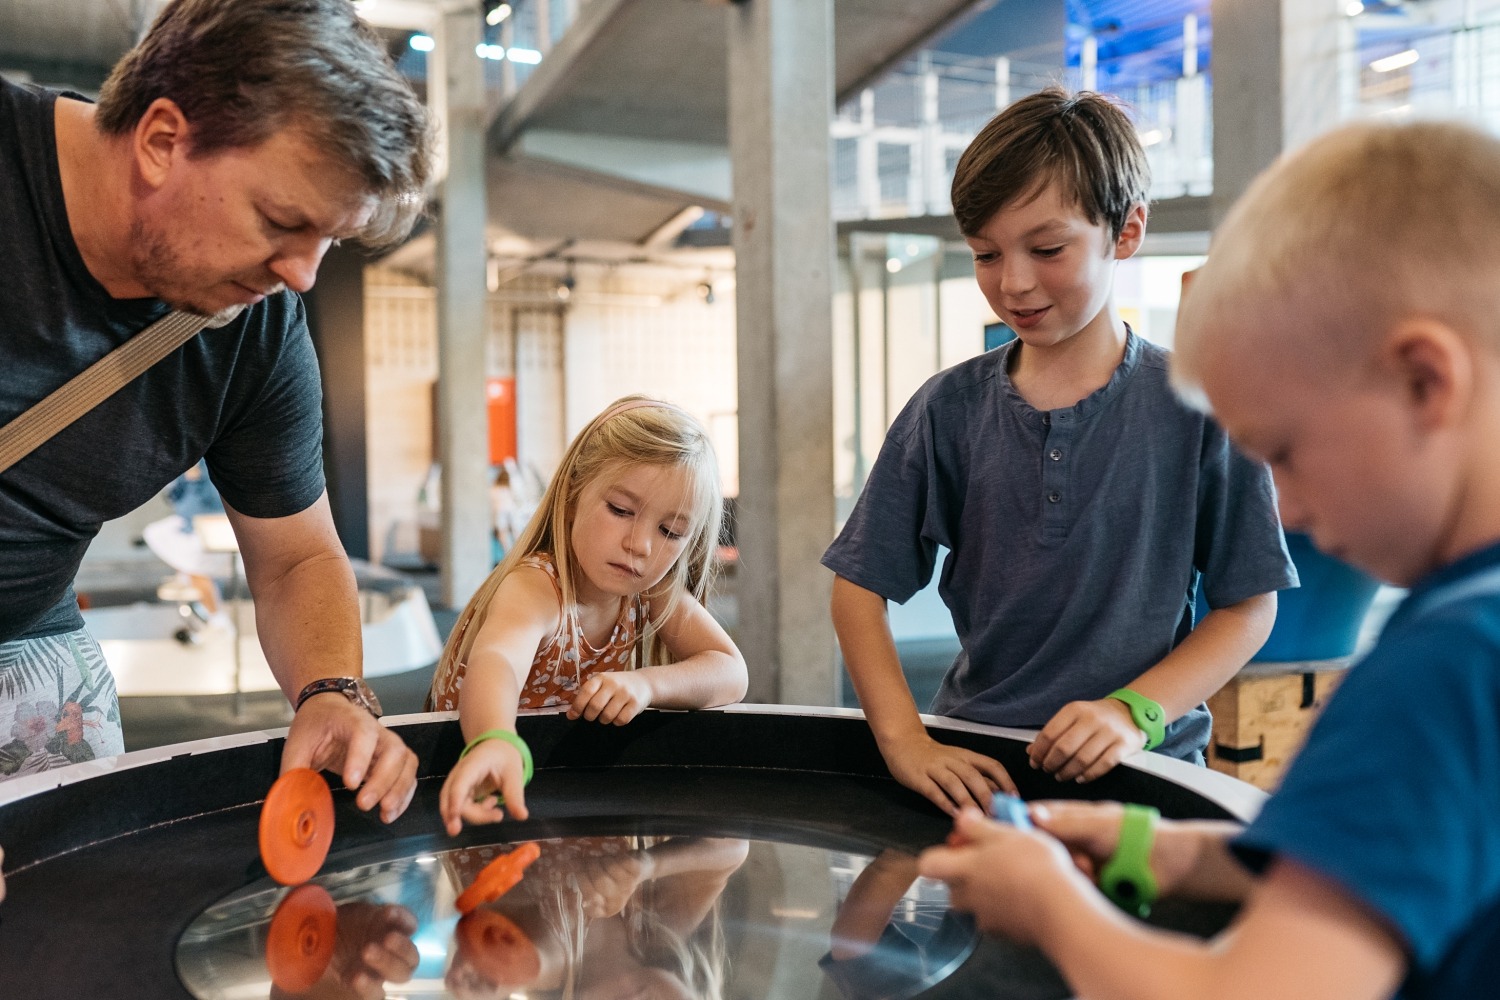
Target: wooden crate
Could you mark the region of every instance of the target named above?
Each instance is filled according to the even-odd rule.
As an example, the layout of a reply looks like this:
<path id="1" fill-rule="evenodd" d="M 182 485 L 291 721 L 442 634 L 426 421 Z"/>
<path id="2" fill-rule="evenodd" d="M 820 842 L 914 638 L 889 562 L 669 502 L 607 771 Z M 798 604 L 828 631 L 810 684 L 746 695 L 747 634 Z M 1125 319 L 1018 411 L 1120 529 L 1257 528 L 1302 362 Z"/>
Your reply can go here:
<path id="1" fill-rule="evenodd" d="M 1290 672 L 1271 672 L 1261 665 L 1252 665 L 1207 701 L 1214 719 L 1207 755 L 1208 766 L 1269 791 L 1276 786 L 1287 764 L 1300 748 L 1314 720 L 1343 675 L 1345 664 L 1339 660 L 1302 664 L 1309 669 Z"/>

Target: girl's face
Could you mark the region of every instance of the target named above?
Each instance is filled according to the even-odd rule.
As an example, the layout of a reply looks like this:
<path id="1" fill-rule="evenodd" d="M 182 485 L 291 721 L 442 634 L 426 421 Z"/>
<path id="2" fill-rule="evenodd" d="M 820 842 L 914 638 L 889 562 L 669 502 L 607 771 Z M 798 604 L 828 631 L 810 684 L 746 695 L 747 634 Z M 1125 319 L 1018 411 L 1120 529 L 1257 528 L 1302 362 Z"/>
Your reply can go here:
<path id="1" fill-rule="evenodd" d="M 574 515 L 570 542 L 572 555 L 579 572 L 575 584 L 580 602 L 587 603 L 642 593 L 659 583 L 681 555 L 694 524 L 692 481 L 688 469 L 678 466 L 623 464 L 598 477 L 581 492 Z"/>

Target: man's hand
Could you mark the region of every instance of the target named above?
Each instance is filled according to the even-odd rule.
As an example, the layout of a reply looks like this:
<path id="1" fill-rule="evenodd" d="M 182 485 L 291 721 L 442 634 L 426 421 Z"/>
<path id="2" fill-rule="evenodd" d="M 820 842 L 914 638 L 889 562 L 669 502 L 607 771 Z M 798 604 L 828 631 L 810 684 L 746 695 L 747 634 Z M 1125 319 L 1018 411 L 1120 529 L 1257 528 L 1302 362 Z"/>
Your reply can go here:
<path id="1" fill-rule="evenodd" d="M 281 764 L 282 772 L 298 767 L 339 772 L 347 789 L 359 789 L 355 801 L 358 808 L 367 811 L 379 805 L 382 822 L 391 823 L 408 807 L 415 792 L 417 757 L 396 734 L 384 727 L 366 710 L 352 703 L 339 692 L 318 694 L 308 698 L 297 712 L 289 730 Z"/>
<path id="2" fill-rule="evenodd" d="M 1032 744 L 1029 753 L 1032 766 L 1052 774 L 1057 780 L 1084 783 L 1094 780 L 1111 770 L 1129 755 L 1143 749 L 1146 736 L 1135 724 L 1128 707 L 1116 699 L 1107 698 L 1094 701 L 1078 701 L 1067 704 L 1048 722 Z"/>
<path id="3" fill-rule="evenodd" d="M 1017 795 L 1016 786 L 1004 767 L 994 760 L 972 751 L 938 742 L 924 733 L 880 748 L 892 775 L 903 785 L 923 795 L 951 816 L 967 805 L 987 812 L 992 794 L 999 789 Z"/>
<path id="4" fill-rule="evenodd" d="M 499 822 L 506 816 L 506 808 L 517 820 L 524 820 L 529 816 L 524 797 L 524 764 L 519 750 L 507 740 L 492 738 L 478 744 L 452 768 L 440 792 L 440 811 L 447 831 L 452 837 L 461 831 L 463 823 L 480 824 Z M 497 791 L 503 798 L 503 806 L 493 799 Z"/>
<path id="5" fill-rule="evenodd" d="M 568 718 L 576 720 L 580 718 L 605 724 L 626 725 L 650 705 L 652 692 L 649 680 L 634 671 L 606 671 L 591 676 L 581 684 L 567 711 Z"/>

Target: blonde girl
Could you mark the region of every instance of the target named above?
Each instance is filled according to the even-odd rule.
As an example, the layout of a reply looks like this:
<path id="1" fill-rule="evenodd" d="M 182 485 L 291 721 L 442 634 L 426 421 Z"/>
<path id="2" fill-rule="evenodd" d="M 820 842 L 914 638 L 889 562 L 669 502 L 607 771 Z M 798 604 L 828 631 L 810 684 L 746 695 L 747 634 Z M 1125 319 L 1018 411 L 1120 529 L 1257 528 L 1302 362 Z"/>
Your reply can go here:
<path id="1" fill-rule="evenodd" d="M 510 553 L 477 591 L 457 621 L 440 660 L 429 697 L 429 708 L 458 711 L 467 747 L 445 782 L 439 804 L 448 833 L 457 834 L 464 823 L 496 822 L 505 816 L 500 801 L 520 820 L 527 817 L 523 788 L 530 767 L 529 752 L 514 730 L 517 710 L 568 705 L 568 717 L 623 726 L 648 707 L 704 708 L 742 699 L 749 681 L 744 659 L 725 631 L 704 609 L 723 509 L 715 454 L 701 423 L 677 406 L 640 395 L 619 400 L 584 428 L 569 447 L 538 508 Z"/>

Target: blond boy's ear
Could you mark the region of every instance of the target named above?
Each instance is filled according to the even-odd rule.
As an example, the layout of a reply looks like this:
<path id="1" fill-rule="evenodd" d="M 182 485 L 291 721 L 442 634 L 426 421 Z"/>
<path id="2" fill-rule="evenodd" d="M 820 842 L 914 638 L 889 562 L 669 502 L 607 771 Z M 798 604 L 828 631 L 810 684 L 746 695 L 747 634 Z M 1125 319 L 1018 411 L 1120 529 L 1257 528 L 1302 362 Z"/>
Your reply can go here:
<path id="1" fill-rule="evenodd" d="M 1139 250 L 1146 231 L 1147 209 L 1144 204 L 1135 204 L 1127 216 L 1116 243 L 1114 257 L 1117 261 L 1130 258 Z"/>
<path id="2" fill-rule="evenodd" d="M 1394 379 L 1412 411 L 1416 428 L 1427 433 L 1457 424 L 1472 399 L 1475 374 L 1471 344 L 1448 325 L 1432 320 L 1421 319 L 1401 321 L 1386 336 L 1381 360 Z"/>

